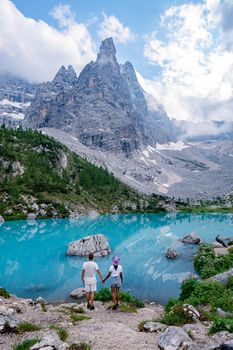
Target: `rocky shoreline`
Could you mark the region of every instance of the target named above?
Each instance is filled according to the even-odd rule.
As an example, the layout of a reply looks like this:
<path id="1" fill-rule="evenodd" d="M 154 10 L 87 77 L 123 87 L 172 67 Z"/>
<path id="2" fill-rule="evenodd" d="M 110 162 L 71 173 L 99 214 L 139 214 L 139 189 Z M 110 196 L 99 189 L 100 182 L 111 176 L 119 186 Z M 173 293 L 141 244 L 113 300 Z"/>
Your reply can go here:
<path id="1" fill-rule="evenodd" d="M 133 312 L 128 312 L 120 310 L 113 311 L 110 303 L 95 302 L 95 311 L 89 311 L 84 303 L 79 304 L 73 303 L 48 304 L 41 300 L 34 302 L 30 299 L 24 299 L 13 296 L 9 298 L 0 297 L 0 350 L 7 350 L 17 349 L 15 346 L 33 338 L 36 343 L 27 349 L 38 350 L 90 350 L 109 350 L 113 349 L 126 350 L 152 350 L 156 349 L 167 350 L 196 350 L 201 349 L 206 350 L 221 349 L 217 346 L 223 343 L 233 343 L 233 334 L 223 331 L 210 336 L 208 333 L 211 322 L 196 320 L 195 323 L 186 324 L 182 327 L 167 326 L 153 321 L 161 318 L 164 314 L 164 308 L 156 303 L 145 304 L 145 308 L 140 308 Z"/>

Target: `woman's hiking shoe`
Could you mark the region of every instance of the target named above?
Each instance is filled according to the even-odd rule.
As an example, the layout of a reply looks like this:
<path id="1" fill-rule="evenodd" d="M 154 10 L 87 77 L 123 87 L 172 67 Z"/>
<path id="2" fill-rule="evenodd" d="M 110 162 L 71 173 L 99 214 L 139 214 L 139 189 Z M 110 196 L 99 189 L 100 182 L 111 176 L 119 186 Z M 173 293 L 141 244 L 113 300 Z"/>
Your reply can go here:
<path id="1" fill-rule="evenodd" d="M 90 305 L 89 309 L 92 310 L 94 310 L 95 309 L 94 305 Z"/>
<path id="2" fill-rule="evenodd" d="M 117 308 L 117 305 L 116 304 L 111 308 L 114 310 L 118 309 Z"/>

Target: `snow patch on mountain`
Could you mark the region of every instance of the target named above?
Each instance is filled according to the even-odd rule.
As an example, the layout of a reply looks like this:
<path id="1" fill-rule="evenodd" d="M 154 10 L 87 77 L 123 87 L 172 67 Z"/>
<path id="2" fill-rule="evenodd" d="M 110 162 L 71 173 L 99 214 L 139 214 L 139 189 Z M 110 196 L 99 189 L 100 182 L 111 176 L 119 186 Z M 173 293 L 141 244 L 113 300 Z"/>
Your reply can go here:
<path id="1" fill-rule="evenodd" d="M 175 143 L 174 142 L 170 142 L 165 144 L 158 144 L 156 145 L 156 149 L 161 150 L 174 150 L 181 151 L 186 148 L 190 147 L 191 146 L 187 144 L 182 141 L 179 141 Z"/>

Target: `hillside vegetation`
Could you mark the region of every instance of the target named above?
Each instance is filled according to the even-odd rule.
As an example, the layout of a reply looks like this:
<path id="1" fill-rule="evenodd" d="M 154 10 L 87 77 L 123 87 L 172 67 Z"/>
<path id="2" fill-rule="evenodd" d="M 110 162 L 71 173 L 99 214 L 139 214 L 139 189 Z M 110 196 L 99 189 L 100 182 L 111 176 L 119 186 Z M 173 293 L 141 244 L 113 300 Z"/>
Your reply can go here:
<path id="1" fill-rule="evenodd" d="M 26 218 L 29 213 L 34 213 L 39 217 L 66 217 L 73 212 L 86 213 L 92 209 L 102 213 L 107 212 L 156 211 L 163 211 L 164 207 L 161 196 L 142 196 L 118 180 L 104 169 L 94 166 L 74 153 L 54 139 L 36 131 L 17 129 L 7 129 L 3 125 L 0 129 L 0 214 L 6 219 Z"/>

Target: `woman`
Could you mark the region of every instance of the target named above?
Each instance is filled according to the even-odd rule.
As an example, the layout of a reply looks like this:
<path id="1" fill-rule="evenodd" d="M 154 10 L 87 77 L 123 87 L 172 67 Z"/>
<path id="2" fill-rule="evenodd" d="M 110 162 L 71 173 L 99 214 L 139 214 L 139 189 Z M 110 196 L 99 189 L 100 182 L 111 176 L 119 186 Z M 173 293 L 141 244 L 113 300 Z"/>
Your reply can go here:
<path id="1" fill-rule="evenodd" d="M 114 304 L 113 306 L 113 310 L 115 310 L 119 307 L 119 303 L 120 289 L 122 285 L 123 281 L 123 279 L 122 266 L 118 263 L 120 263 L 120 258 L 116 256 L 112 258 L 112 264 L 107 275 L 103 281 L 103 284 L 111 275 L 110 286 L 111 284 L 112 298 Z"/>

